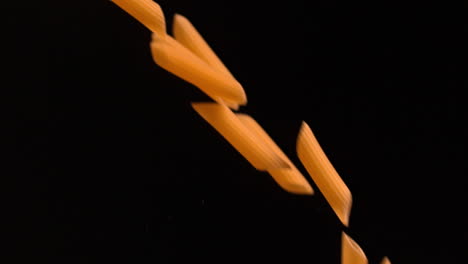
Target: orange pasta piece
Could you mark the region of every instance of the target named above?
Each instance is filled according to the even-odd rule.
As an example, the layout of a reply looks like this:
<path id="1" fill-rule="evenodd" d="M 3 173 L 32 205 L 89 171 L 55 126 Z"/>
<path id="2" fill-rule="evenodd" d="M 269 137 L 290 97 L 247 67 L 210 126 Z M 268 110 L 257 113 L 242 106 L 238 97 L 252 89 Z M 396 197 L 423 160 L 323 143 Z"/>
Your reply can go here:
<path id="1" fill-rule="evenodd" d="M 313 193 L 313 189 L 304 177 L 298 170 L 290 160 L 271 138 L 257 122 L 251 117 L 245 114 L 236 114 L 237 118 L 260 140 L 265 143 L 282 159 L 287 162 L 290 168 L 284 169 L 269 169 L 268 172 L 281 187 L 287 191 L 295 194 L 312 195 Z"/>
<path id="2" fill-rule="evenodd" d="M 188 19 L 181 15 L 175 14 L 173 22 L 173 33 L 176 40 L 186 47 L 203 60 L 215 69 L 228 75 L 234 78 L 232 75 L 215 53 Z"/>
<path id="3" fill-rule="evenodd" d="M 338 217 L 345 226 L 348 226 L 350 212 L 352 204 L 352 197 L 348 188 L 340 177 L 323 151 L 309 126 L 303 121 L 297 140 L 297 151 L 299 158 L 310 175 Z"/>
<path id="4" fill-rule="evenodd" d="M 245 93 L 242 87 L 238 82 L 226 75 L 214 70 L 202 60 L 167 34 L 166 38 L 153 37 L 151 44 L 152 55 L 156 63 L 163 68 L 190 83 L 196 86 L 216 101 L 221 103 L 226 102 L 233 104 L 245 105 L 247 101 Z"/>
<path id="5" fill-rule="evenodd" d="M 388 257 L 384 257 L 381 262 L 381 264 L 391 264 L 391 263 Z"/>
<path id="6" fill-rule="evenodd" d="M 343 232 L 342 233 L 342 254 L 341 263 L 344 264 L 367 264 L 368 262 L 367 258 L 363 251 L 358 244 L 347 235 Z"/>
<path id="7" fill-rule="evenodd" d="M 228 69 L 225 66 L 201 35 L 191 23 L 188 19 L 181 15 L 175 14 L 173 22 L 173 34 L 176 40 L 187 48 L 209 65 L 215 70 L 225 74 L 235 80 L 235 79 Z M 228 101 L 225 97 L 224 103 L 232 109 L 236 110 L 240 107 L 234 102 Z"/>
<path id="8" fill-rule="evenodd" d="M 212 126 L 238 151 L 257 169 L 265 171 L 266 170 L 284 168 L 290 168 L 287 162 L 275 153 L 275 151 L 266 143 L 260 139 L 245 126 L 229 108 L 224 105 L 216 103 L 192 103 L 192 106 L 197 113 L 201 116 Z"/>
<path id="9" fill-rule="evenodd" d="M 132 16 L 144 25 L 150 30 L 158 34 L 162 39 L 166 34 L 166 26 L 164 14 L 161 9 L 159 5 L 155 2 L 151 0 L 112 0 L 113 2 Z"/>

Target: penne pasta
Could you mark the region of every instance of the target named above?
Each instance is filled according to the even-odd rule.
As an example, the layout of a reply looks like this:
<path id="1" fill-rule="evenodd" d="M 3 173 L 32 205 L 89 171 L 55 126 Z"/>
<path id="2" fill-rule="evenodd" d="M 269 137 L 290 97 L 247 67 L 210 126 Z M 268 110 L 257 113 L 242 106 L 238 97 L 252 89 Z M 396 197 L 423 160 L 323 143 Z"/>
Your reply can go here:
<path id="1" fill-rule="evenodd" d="M 151 0 L 110 0 L 113 2 L 132 16 L 144 25 L 150 30 L 155 33 L 162 38 L 166 35 L 166 26 L 164 14 L 161 9 L 159 5 L 155 2 Z"/>
<path id="2" fill-rule="evenodd" d="M 235 79 L 228 69 L 225 66 L 215 53 L 188 19 L 183 16 L 179 14 L 175 14 L 173 22 L 173 34 L 175 39 L 181 44 L 191 51 L 215 70 L 225 74 L 235 80 Z M 229 107 L 234 110 L 238 110 L 239 105 L 234 102 L 224 99 L 224 103 Z"/>
<path id="3" fill-rule="evenodd" d="M 352 197 L 348 188 L 338 174 L 326 156 L 308 125 L 303 121 L 297 140 L 297 151 L 299 158 L 310 175 L 338 217 L 345 226 L 348 226 L 350 212 L 352 204 Z"/>
<path id="4" fill-rule="evenodd" d="M 194 85 L 213 99 L 217 103 L 192 103 L 193 109 L 217 131 L 254 167 L 258 170 L 267 171 L 279 186 L 288 192 L 300 195 L 314 195 L 314 190 L 306 179 L 291 161 L 259 124 L 249 115 L 232 112 L 231 108 L 237 110 L 239 106 L 247 104 L 247 97 L 242 86 L 235 78 L 188 19 L 181 15 L 175 14 L 173 22 L 173 30 L 174 38 L 167 35 L 165 18 L 160 6 L 152 0 L 111 0 L 117 5 L 152 31 L 151 51 L 154 61 L 161 67 L 182 79 Z M 303 121 L 297 140 L 297 155 L 337 216 L 344 225 L 348 226 L 350 213 L 352 205 L 352 197 L 351 193 L 325 154 L 309 126 Z M 341 264 L 369 264 L 366 255 L 357 243 L 342 231 Z M 384 257 L 380 264 L 391 264 L 389 257 Z"/>
<path id="5" fill-rule="evenodd" d="M 391 264 L 391 263 L 388 257 L 384 257 L 381 262 L 381 264 Z"/>
<path id="6" fill-rule="evenodd" d="M 213 68 L 234 78 L 232 75 L 215 53 L 188 19 L 183 16 L 179 14 L 175 14 L 173 22 L 173 34 L 176 40 L 186 47 L 208 64 Z"/>
<path id="7" fill-rule="evenodd" d="M 189 50 L 168 35 L 164 38 L 154 37 L 151 43 L 151 49 L 153 58 L 158 65 L 170 72 L 201 89 L 205 93 L 216 101 L 222 103 L 227 102 L 230 106 L 245 105 L 247 101 L 245 93 L 241 85 L 235 80 L 226 75 L 214 70 L 207 64 Z"/>
<path id="8" fill-rule="evenodd" d="M 264 130 L 251 116 L 244 114 L 236 114 L 237 118 L 260 140 L 265 143 L 282 159 L 287 162 L 290 168 L 284 169 L 269 169 L 268 172 L 279 185 L 285 190 L 291 193 L 298 194 L 307 195 L 311 195 L 314 193 L 312 188 L 304 177 L 284 153 Z"/>
<path id="9" fill-rule="evenodd" d="M 356 242 L 343 232 L 342 233 L 342 249 L 341 264 L 367 264 L 368 262 L 367 258 L 363 251 Z"/>
<path id="10" fill-rule="evenodd" d="M 288 164 L 285 160 L 278 156 L 272 148 L 262 140 L 261 140 L 246 127 L 229 108 L 224 105 L 215 103 L 191 103 L 194 110 L 212 126 L 239 152 L 257 169 L 264 171 L 272 169 L 289 168 Z"/>

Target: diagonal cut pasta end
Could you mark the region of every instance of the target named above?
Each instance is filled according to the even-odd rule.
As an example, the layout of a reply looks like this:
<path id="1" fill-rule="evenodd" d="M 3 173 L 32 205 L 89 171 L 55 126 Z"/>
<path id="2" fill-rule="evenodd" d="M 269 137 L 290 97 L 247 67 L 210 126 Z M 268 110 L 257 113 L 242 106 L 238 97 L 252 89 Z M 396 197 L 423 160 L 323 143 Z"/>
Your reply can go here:
<path id="1" fill-rule="evenodd" d="M 324 196 L 344 226 L 348 226 L 350 213 L 352 205 L 352 197 L 351 193 L 346 185 L 338 174 L 333 166 L 323 151 L 309 126 L 303 121 L 297 140 L 296 150 L 300 160 L 317 186 Z"/>
<path id="2" fill-rule="evenodd" d="M 110 0 L 113 2 L 144 25 L 150 30 L 158 34 L 162 39 L 166 34 L 166 26 L 164 14 L 160 6 L 155 2 L 151 0 Z"/>
<path id="3" fill-rule="evenodd" d="M 305 179 L 303 175 L 294 167 L 288 169 L 276 169 L 268 170 L 268 172 L 281 188 L 290 193 L 298 195 L 314 195 L 314 190 L 310 185 Z"/>
<path id="4" fill-rule="evenodd" d="M 368 262 L 367 258 L 365 254 L 358 244 L 346 234 L 342 231 L 342 253 L 341 264 L 367 264 Z"/>
<path id="5" fill-rule="evenodd" d="M 216 103 L 192 103 L 192 106 L 197 113 L 203 118 L 216 130 L 245 158 L 257 169 L 264 171 L 271 169 L 290 168 L 289 164 L 275 153 L 265 142 L 257 137 L 246 127 L 243 124 L 229 108 L 224 105 Z"/>
<path id="6" fill-rule="evenodd" d="M 301 173 L 297 169 L 294 165 L 290 160 L 273 140 L 260 125 L 257 121 L 250 116 L 245 114 L 236 114 L 237 118 L 260 140 L 266 143 L 275 153 L 289 164 L 290 168 L 288 169 L 278 169 L 268 170 L 269 173 L 278 184 L 280 186 L 285 190 L 291 193 L 305 195 L 313 195 L 313 189 Z"/>

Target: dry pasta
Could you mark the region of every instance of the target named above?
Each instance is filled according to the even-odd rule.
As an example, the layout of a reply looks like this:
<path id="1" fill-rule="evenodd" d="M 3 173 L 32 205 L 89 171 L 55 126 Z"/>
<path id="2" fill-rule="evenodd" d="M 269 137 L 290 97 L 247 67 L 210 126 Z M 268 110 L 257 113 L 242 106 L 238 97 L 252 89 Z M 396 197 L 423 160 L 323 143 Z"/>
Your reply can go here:
<path id="1" fill-rule="evenodd" d="M 196 29 L 188 19 L 180 14 L 175 14 L 173 22 L 173 32 L 174 38 L 186 47 L 216 70 L 225 73 L 233 78 L 234 78 L 230 72 L 207 43 Z"/>
<path id="2" fill-rule="evenodd" d="M 251 117 L 245 114 L 235 114 L 229 108 L 237 110 L 239 106 L 247 104 L 247 98 L 243 88 L 226 67 L 187 18 L 177 14 L 174 16 L 173 31 L 175 39 L 167 35 L 165 17 L 159 5 L 151 0 L 111 0 L 117 5 L 134 17 L 153 32 L 153 39 L 150 46 L 153 58 L 158 65 L 188 82 L 196 86 L 218 103 L 192 103 L 194 110 L 212 126 L 258 170 L 267 171 L 284 190 L 296 194 L 310 195 L 315 192 L 302 174 L 256 121 Z M 314 181 L 342 223 L 347 227 L 352 203 L 351 193 L 332 165 L 323 151 L 309 126 L 304 122 L 299 133 L 297 141 L 297 154 Z M 368 260 L 359 245 L 343 232 L 342 237 L 342 264 L 367 264 Z M 385 256 L 380 264 L 390 264 L 390 260 Z"/>
<path id="3" fill-rule="evenodd" d="M 388 257 L 384 257 L 381 262 L 381 264 L 391 264 L 391 263 Z"/>
<path id="4" fill-rule="evenodd" d="M 312 188 L 304 177 L 284 153 L 264 130 L 253 118 L 248 115 L 244 114 L 236 114 L 237 118 L 260 140 L 264 142 L 280 157 L 287 162 L 290 168 L 282 169 L 284 168 L 276 169 L 269 169 L 268 172 L 279 185 L 285 190 L 294 194 L 311 195 L 314 193 Z"/>
<path id="5" fill-rule="evenodd" d="M 345 226 L 348 226 L 349 218 L 352 202 L 352 197 L 348 188 L 338 174 L 326 156 L 308 125 L 303 121 L 297 140 L 297 152 L 299 158 L 310 175 L 338 217 Z"/>
<path id="6" fill-rule="evenodd" d="M 346 234 L 342 231 L 342 249 L 341 264 L 367 264 L 368 262 L 366 255 L 364 253 L 357 243 L 353 240 Z"/>
<path id="7" fill-rule="evenodd" d="M 201 116 L 212 126 L 237 150 L 257 169 L 264 171 L 271 169 L 285 168 L 289 168 L 288 164 L 284 159 L 277 155 L 273 149 L 266 143 L 250 131 L 227 106 L 216 103 L 193 103 L 192 106 L 197 113 Z"/>
<path id="8" fill-rule="evenodd" d="M 166 34 L 166 26 L 164 14 L 158 4 L 151 0 L 112 0 L 113 2 L 132 16 L 139 21 L 149 29 L 153 32 L 157 33 L 160 37 L 164 37 Z"/>
<path id="9" fill-rule="evenodd" d="M 235 79 L 230 72 L 225 66 L 215 53 L 188 19 L 183 16 L 179 14 L 175 14 L 173 22 L 173 33 L 174 37 L 179 43 L 183 45 L 191 51 L 215 70 L 225 74 L 235 80 Z M 215 100 L 218 101 L 222 100 L 227 106 L 235 110 L 238 110 L 239 106 L 236 102 L 230 101 L 226 98 Z"/>
<path id="10" fill-rule="evenodd" d="M 212 98 L 217 101 L 221 99 L 241 105 L 246 104 L 247 98 L 241 85 L 235 80 L 226 75 L 214 70 L 202 60 L 175 40 L 169 35 L 164 38 L 155 37 L 151 43 L 152 54 L 155 61 L 158 65 L 188 82 L 196 86 Z"/>

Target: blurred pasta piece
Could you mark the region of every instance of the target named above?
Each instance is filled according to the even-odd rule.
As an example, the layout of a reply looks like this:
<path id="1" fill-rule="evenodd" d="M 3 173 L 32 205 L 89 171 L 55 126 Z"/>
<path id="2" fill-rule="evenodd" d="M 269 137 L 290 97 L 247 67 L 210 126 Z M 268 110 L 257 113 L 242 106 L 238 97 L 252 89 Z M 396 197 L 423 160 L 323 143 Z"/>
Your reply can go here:
<path id="1" fill-rule="evenodd" d="M 245 93 L 241 85 L 235 80 L 226 75 L 215 70 L 193 53 L 168 35 L 164 39 L 154 35 L 151 44 L 151 49 L 153 58 L 158 65 L 163 68 L 190 83 L 196 86 L 216 101 L 222 103 L 229 102 L 231 106 L 232 104 L 245 105 L 247 101 Z"/>
<path id="2" fill-rule="evenodd" d="M 324 196 L 342 223 L 346 226 L 348 226 L 350 212 L 352 204 L 352 197 L 348 188 L 338 174 L 328 159 L 308 125 L 303 121 L 297 140 L 297 152 L 299 158 L 317 186 Z"/>
<path id="3" fill-rule="evenodd" d="M 215 70 L 225 74 L 235 80 L 233 76 L 216 54 L 211 48 L 201 35 L 187 18 L 179 14 L 175 14 L 173 22 L 173 34 L 175 39 L 181 44 L 187 48 L 209 65 Z M 224 103 L 232 109 L 237 110 L 239 107 L 237 103 L 224 99 Z"/>
<path id="4" fill-rule="evenodd" d="M 284 153 L 264 130 L 251 116 L 244 114 L 236 114 L 237 118 L 257 137 L 259 141 L 265 142 L 279 157 L 286 161 L 290 168 L 284 169 L 269 169 L 268 172 L 273 178 L 283 189 L 287 191 L 295 194 L 306 195 L 311 195 L 314 193 L 312 188 L 304 177 Z"/>
<path id="5" fill-rule="evenodd" d="M 381 262 L 381 264 L 391 264 L 391 263 L 388 257 L 384 257 Z"/>
<path id="6" fill-rule="evenodd" d="M 215 69 L 228 75 L 234 78 L 230 72 L 207 43 L 196 29 L 188 19 L 180 14 L 175 14 L 173 22 L 173 34 L 176 40 L 186 47 L 203 60 Z"/>
<path id="7" fill-rule="evenodd" d="M 363 251 L 355 241 L 351 239 L 348 235 L 343 232 L 342 233 L 342 256 L 341 260 L 342 260 L 341 264 L 367 264 L 368 262 L 367 258 Z"/>
<path id="8" fill-rule="evenodd" d="M 132 16 L 144 25 L 150 30 L 155 33 L 162 38 L 166 35 L 166 26 L 164 14 L 159 5 L 155 2 L 151 0 L 110 0 L 113 2 Z"/>
<path id="9" fill-rule="evenodd" d="M 288 163 L 283 158 L 276 154 L 269 144 L 260 139 L 245 126 L 229 108 L 224 105 L 216 103 L 191 103 L 194 110 L 212 126 L 238 151 L 257 169 L 264 171 L 272 169 L 289 168 Z"/>

